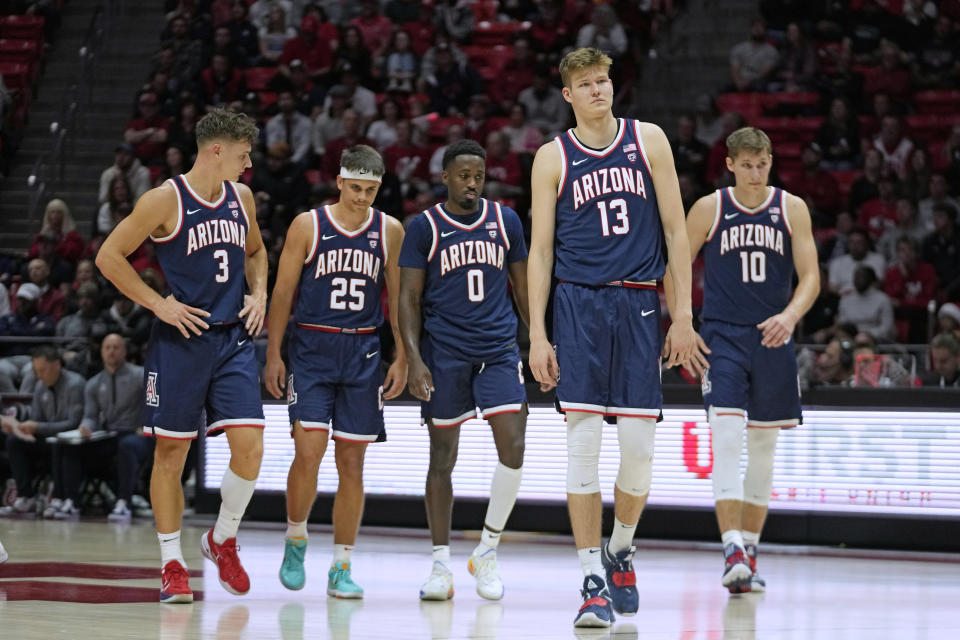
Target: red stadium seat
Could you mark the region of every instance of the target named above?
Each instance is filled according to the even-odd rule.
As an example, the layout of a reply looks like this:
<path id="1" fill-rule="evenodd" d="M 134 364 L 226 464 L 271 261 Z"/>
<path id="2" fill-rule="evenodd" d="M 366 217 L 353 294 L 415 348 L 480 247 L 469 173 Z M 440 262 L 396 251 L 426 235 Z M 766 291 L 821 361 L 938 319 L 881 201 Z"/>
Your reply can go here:
<path id="1" fill-rule="evenodd" d="M 815 113 L 819 107 L 821 98 L 818 92 L 781 92 L 779 93 L 764 94 L 763 99 L 764 111 L 771 115 L 798 115 Z"/>
<path id="2" fill-rule="evenodd" d="M 933 140 L 941 137 L 946 138 L 949 134 L 950 129 L 960 120 L 960 115 L 923 114 L 909 115 L 905 119 L 907 134 L 912 137 L 927 141 Z"/>
<path id="3" fill-rule="evenodd" d="M 0 37 L 8 39 L 28 39 L 43 42 L 44 20 L 42 16 L 23 14 L 25 15 L 11 15 L 0 17 Z"/>
<path id="4" fill-rule="evenodd" d="M 853 183 L 862 175 L 862 171 L 858 170 L 838 170 L 830 172 L 836 181 L 844 200 L 847 199 Z"/>
<path id="5" fill-rule="evenodd" d="M 445 141 L 446 133 L 448 127 L 453 124 L 464 124 L 464 119 L 457 117 L 438 117 L 430 121 L 430 126 L 428 130 L 428 134 L 431 139 L 435 139 L 439 141 Z"/>
<path id="6" fill-rule="evenodd" d="M 22 39 L 14 39 L 0 38 L 0 61 L 9 62 L 19 62 L 27 64 L 32 64 L 38 61 L 41 55 L 41 48 L 36 40 Z"/>
<path id="7" fill-rule="evenodd" d="M 312 185 L 320 184 L 322 181 L 322 175 L 320 170 L 314 169 L 310 169 L 305 172 L 305 176 L 308 182 Z"/>
<path id="8" fill-rule="evenodd" d="M 757 93 L 727 93 L 716 96 L 716 103 L 720 112 L 736 112 L 743 116 L 747 120 L 752 121 L 761 115 L 763 107 L 763 94 Z"/>
<path id="9" fill-rule="evenodd" d="M 266 89 L 269 82 L 277 72 L 276 67 L 251 67 L 246 70 L 245 75 L 246 86 L 249 91 L 262 91 Z"/>
<path id="10" fill-rule="evenodd" d="M 26 90 L 30 88 L 30 68 L 27 64 L 11 62 L 0 62 L 0 75 L 2 75 L 5 84 L 8 88 Z"/>
<path id="11" fill-rule="evenodd" d="M 472 9 L 477 22 L 492 21 L 496 19 L 499 6 L 499 0 L 473 0 Z"/>
<path id="12" fill-rule="evenodd" d="M 510 44 L 512 37 L 518 32 L 529 29 L 531 23 L 527 22 L 490 22 L 484 21 L 478 23 L 473 34 L 473 43 L 476 45 L 490 46 L 500 44 Z"/>
<path id="13" fill-rule="evenodd" d="M 503 44 L 490 47 L 464 46 L 463 51 L 467 56 L 470 63 L 485 80 L 491 81 L 496 79 L 513 55 L 512 47 Z"/>
<path id="14" fill-rule="evenodd" d="M 796 131 L 796 139 L 803 144 L 813 140 L 820 126 L 825 118 L 818 116 L 800 116 L 793 119 L 793 125 Z"/>
<path id="15" fill-rule="evenodd" d="M 921 91 L 914 94 L 914 100 L 918 114 L 953 114 L 957 112 L 957 105 L 960 104 L 960 90 L 930 90 L 926 91 Z"/>
<path id="16" fill-rule="evenodd" d="M 778 153 L 779 145 L 798 141 L 796 127 L 794 122 L 795 118 L 785 117 L 758 117 L 751 121 L 752 125 L 764 131 L 770 138 L 774 148 L 774 153 Z"/>

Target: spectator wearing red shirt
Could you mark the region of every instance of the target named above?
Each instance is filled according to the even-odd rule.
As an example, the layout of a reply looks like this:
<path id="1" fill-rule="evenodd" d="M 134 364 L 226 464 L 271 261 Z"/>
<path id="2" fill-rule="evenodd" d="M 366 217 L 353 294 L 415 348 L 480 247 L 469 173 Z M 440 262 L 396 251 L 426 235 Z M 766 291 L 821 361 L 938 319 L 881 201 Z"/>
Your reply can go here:
<path id="1" fill-rule="evenodd" d="M 897 243 L 898 262 L 886 270 L 885 289 L 894 307 L 898 336 L 901 342 L 917 343 L 925 341 L 925 334 L 928 304 L 936 296 L 938 281 L 934 267 L 925 261 L 918 260 L 915 242 L 905 235 Z"/>
<path id="2" fill-rule="evenodd" d="M 401 191 L 404 198 L 410 198 L 417 192 L 429 190 L 429 153 L 427 149 L 413 143 L 411 136 L 411 126 L 408 120 L 399 120 L 395 126 L 397 138 L 396 142 L 385 149 L 383 153 L 385 165 L 387 172 L 395 174 L 401 183 Z"/>
<path id="3" fill-rule="evenodd" d="M 548 0 L 538 3 L 539 11 L 537 16 L 533 18 L 530 35 L 538 45 L 539 50 L 547 52 L 558 52 L 572 42 L 571 31 L 566 22 L 563 21 L 562 10 L 563 2 L 556 0 Z M 577 23 L 577 29 L 581 23 Z"/>
<path id="4" fill-rule="evenodd" d="M 726 138 L 734 131 L 744 126 L 744 118 L 737 112 L 727 112 L 722 115 L 722 133 L 710 149 L 706 167 L 706 180 L 709 186 L 718 188 L 733 184 L 733 175 L 728 170 L 726 165 L 727 151 Z"/>
<path id="5" fill-rule="evenodd" d="M 82 254 L 84 243 L 82 238 L 76 230 L 76 226 L 68 206 L 62 199 L 54 198 L 47 203 L 41 230 L 35 237 L 27 257 L 32 259 L 38 257 L 40 250 L 40 243 L 46 241 L 47 237 L 52 236 L 56 239 L 56 254 L 62 259 L 75 264 Z"/>
<path id="6" fill-rule="evenodd" d="M 339 173 L 341 155 L 344 150 L 359 144 L 373 146 L 373 142 L 368 139 L 362 134 L 360 115 L 353 109 L 346 109 L 341 117 L 344 132 L 342 136 L 331 140 L 326 144 L 322 162 L 323 178 L 334 191 L 336 190 L 336 177 Z"/>
<path id="7" fill-rule="evenodd" d="M 504 108 L 513 102 L 521 92 L 532 84 L 534 71 L 537 62 L 530 36 L 522 32 L 513 39 L 513 57 L 505 64 L 497 78 L 490 88 L 498 102 L 504 103 Z"/>
<path id="8" fill-rule="evenodd" d="M 833 227 L 836 215 L 843 206 L 842 197 L 836 180 L 831 174 L 820 167 L 822 155 L 821 148 L 817 143 L 813 142 L 805 146 L 801 155 L 802 171 L 791 183 L 789 190 L 812 203 L 814 208 L 813 212 L 816 227 Z"/>
<path id="9" fill-rule="evenodd" d="M 486 177 L 484 191 L 486 197 L 494 200 L 513 199 L 523 194 L 522 181 L 522 172 L 519 160 L 516 154 L 510 151 L 509 139 L 502 131 L 495 131 L 488 134 L 486 142 Z"/>
<path id="10" fill-rule="evenodd" d="M 51 317 L 55 320 L 59 320 L 63 315 L 65 296 L 50 280 L 50 266 L 43 258 L 35 258 L 28 263 L 27 272 L 29 282 L 35 285 L 39 290 L 40 294 L 37 300 L 37 313 Z"/>
<path id="11" fill-rule="evenodd" d="M 901 51 L 897 44 L 889 40 L 883 39 L 879 45 L 880 65 L 869 70 L 865 75 L 863 91 L 866 98 L 872 98 L 877 92 L 885 92 L 896 102 L 900 104 L 906 104 L 910 102 L 912 80 L 910 71 L 902 64 Z"/>
<path id="12" fill-rule="evenodd" d="M 410 35 L 411 41 L 411 47 L 418 58 L 422 58 L 427 51 L 432 45 L 434 41 L 434 36 L 436 29 L 434 15 L 434 8 L 432 3 L 423 2 L 419 2 L 419 11 L 418 18 L 414 21 L 405 23 L 402 28 Z"/>
<path id="13" fill-rule="evenodd" d="M 134 146 L 134 154 L 145 164 L 158 163 L 162 162 L 170 124 L 168 119 L 160 113 L 156 95 L 151 92 L 145 92 L 140 95 L 138 107 L 139 116 L 128 122 L 124 135 L 124 141 Z"/>
<path id="14" fill-rule="evenodd" d="M 335 55 L 327 43 L 320 40 L 318 33 L 322 28 L 322 24 L 319 18 L 313 15 L 308 15 L 302 19 L 299 35 L 287 41 L 279 60 L 279 71 L 286 76 L 290 77 L 290 65 L 295 60 L 302 61 L 310 78 L 315 81 L 319 81 L 325 78 L 331 71 Z"/>
<path id="15" fill-rule="evenodd" d="M 882 175 L 878 183 L 879 196 L 864 203 L 859 212 L 857 221 L 858 225 L 867 229 L 873 240 L 879 239 L 885 231 L 888 224 L 896 224 L 897 220 L 896 211 L 896 180 L 891 174 Z"/>
<path id="16" fill-rule="evenodd" d="M 388 43 L 394 26 L 390 19 L 379 13 L 379 3 L 375 0 L 362 0 L 361 15 L 351 20 L 349 24 L 360 30 L 364 44 L 368 50 L 376 56 L 384 51 Z"/>
<path id="17" fill-rule="evenodd" d="M 245 90 L 244 76 L 239 69 L 234 68 L 229 58 L 224 53 L 215 53 L 212 58 L 210 67 L 204 70 L 201 76 L 205 104 L 209 107 L 222 107 L 243 97 Z"/>

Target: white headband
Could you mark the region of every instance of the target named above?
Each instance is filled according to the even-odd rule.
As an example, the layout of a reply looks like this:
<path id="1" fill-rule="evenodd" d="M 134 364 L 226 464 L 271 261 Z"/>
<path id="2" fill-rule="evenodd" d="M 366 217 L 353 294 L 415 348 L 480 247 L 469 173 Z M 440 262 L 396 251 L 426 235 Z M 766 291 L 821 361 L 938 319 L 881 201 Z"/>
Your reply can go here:
<path id="1" fill-rule="evenodd" d="M 340 177 L 346 179 L 369 180 L 380 182 L 383 175 L 376 174 L 366 169 L 353 170 L 342 167 L 340 169 Z"/>

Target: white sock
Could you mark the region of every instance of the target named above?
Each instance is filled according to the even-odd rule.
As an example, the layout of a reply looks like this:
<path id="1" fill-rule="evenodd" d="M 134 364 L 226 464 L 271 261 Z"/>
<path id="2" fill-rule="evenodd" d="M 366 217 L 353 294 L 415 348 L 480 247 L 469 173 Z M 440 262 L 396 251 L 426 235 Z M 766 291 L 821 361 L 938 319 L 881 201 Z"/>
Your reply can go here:
<path id="1" fill-rule="evenodd" d="M 350 562 L 353 548 L 353 545 L 334 544 L 334 553 L 331 567 L 332 566 L 336 566 L 341 564 Z"/>
<path id="2" fill-rule="evenodd" d="M 157 533 L 160 545 L 161 553 L 161 567 L 165 566 L 170 560 L 177 560 L 186 569 L 186 564 L 182 554 L 181 545 L 181 530 L 170 533 Z"/>
<path id="3" fill-rule="evenodd" d="M 442 563 L 445 566 L 449 567 L 450 561 L 450 545 L 435 545 L 433 548 L 433 561 Z"/>
<path id="4" fill-rule="evenodd" d="M 745 546 L 750 545 L 757 546 L 759 543 L 760 533 L 743 530 L 741 533 L 743 542 Z"/>
<path id="5" fill-rule="evenodd" d="M 218 518 L 214 528 L 213 539 L 216 544 L 222 544 L 225 540 L 236 537 L 241 519 L 254 492 L 255 480 L 245 480 L 234 473 L 228 466 L 224 474 L 221 486 L 221 492 L 222 502 Z"/>
<path id="6" fill-rule="evenodd" d="M 472 553 L 475 557 L 496 549 L 500 541 L 501 533 L 496 533 L 488 529 L 486 525 L 482 531 L 480 543 L 475 548 Z"/>
<path id="7" fill-rule="evenodd" d="M 584 576 L 596 575 L 602 577 L 605 575 L 603 569 L 599 547 L 591 547 L 577 550 L 578 555 Z"/>
<path id="8" fill-rule="evenodd" d="M 614 554 L 628 549 L 631 545 L 637 525 L 637 522 L 631 525 L 624 523 L 615 517 L 613 528 L 608 544 L 608 548 L 611 554 Z"/>
<path id="9" fill-rule="evenodd" d="M 307 526 L 307 520 L 300 522 L 295 522 L 288 519 L 287 524 L 286 537 L 305 540 L 308 539 Z"/>
<path id="10" fill-rule="evenodd" d="M 726 548 L 728 544 L 734 544 L 740 548 L 744 548 L 744 541 L 740 530 L 733 529 L 722 533 L 722 543 L 724 548 Z"/>

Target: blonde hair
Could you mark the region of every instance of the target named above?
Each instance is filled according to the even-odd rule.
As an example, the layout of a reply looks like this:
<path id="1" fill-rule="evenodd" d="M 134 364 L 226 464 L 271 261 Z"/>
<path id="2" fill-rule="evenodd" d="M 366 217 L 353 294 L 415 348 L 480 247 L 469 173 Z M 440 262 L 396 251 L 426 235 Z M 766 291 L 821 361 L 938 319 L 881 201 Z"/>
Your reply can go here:
<path id="1" fill-rule="evenodd" d="M 740 152 L 747 152 L 772 154 L 772 145 L 768 136 L 761 130 L 754 127 L 747 126 L 736 130 L 727 137 L 726 141 L 728 158 L 735 159 Z"/>
<path id="2" fill-rule="evenodd" d="M 563 85 L 569 87 L 570 78 L 575 73 L 593 67 L 601 67 L 608 72 L 613 60 L 600 50 L 593 47 L 583 47 L 569 52 L 562 59 L 559 66 L 559 70 Z"/>
<path id="3" fill-rule="evenodd" d="M 41 228 L 47 228 L 49 220 L 49 213 L 52 208 L 62 210 L 63 216 L 61 231 L 64 235 L 74 231 L 76 227 L 75 222 L 65 201 L 59 198 L 54 198 L 49 201 L 46 206 Z"/>

